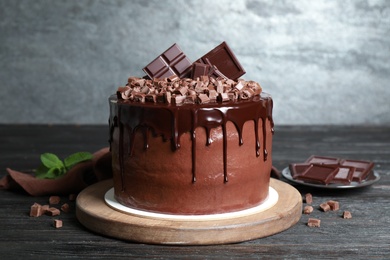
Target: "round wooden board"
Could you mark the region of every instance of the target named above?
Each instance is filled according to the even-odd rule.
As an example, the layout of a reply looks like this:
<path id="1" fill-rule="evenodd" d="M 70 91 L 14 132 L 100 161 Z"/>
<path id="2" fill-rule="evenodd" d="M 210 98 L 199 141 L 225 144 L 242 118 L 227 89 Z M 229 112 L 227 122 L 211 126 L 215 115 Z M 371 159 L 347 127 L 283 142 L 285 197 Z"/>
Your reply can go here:
<path id="1" fill-rule="evenodd" d="M 88 187 L 78 195 L 76 203 L 76 215 L 79 221 L 87 228 L 97 233 L 120 239 L 144 243 L 153 244 L 190 245 L 200 245 L 223 244 L 240 242 L 264 237 L 278 233 L 289 228 L 298 222 L 301 216 L 302 210 L 302 199 L 301 195 L 295 188 L 288 184 L 271 178 L 270 186 L 278 192 L 279 198 L 277 203 L 269 209 L 262 212 L 241 217 L 237 217 L 218 220 L 212 220 L 208 221 L 160 219 L 148 217 L 130 215 L 113 209 L 106 204 L 104 200 L 104 195 L 113 185 L 112 180 L 108 180 L 97 183 Z"/>

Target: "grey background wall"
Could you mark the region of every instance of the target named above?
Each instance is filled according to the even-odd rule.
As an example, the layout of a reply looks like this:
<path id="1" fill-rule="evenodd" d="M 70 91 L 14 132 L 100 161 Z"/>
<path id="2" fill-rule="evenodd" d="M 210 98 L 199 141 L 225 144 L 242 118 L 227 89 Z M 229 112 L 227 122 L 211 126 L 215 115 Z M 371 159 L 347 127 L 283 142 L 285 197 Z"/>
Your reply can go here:
<path id="1" fill-rule="evenodd" d="M 178 43 L 191 60 L 197 59 L 222 41 L 226 40 L 247 72 L 242 78 L 256 80 L 274 99 L 274 119 L 276 124 L 390 124 L 390 0 L 298 0 L 294 1 L 238 0 L 233 1 L 223 0 L 214 1 L 204 0 L 163 1 L 159 0 L 117 1 L 113 0 L 77 1 L 47 0 L 0 0 L 0 123 L 87 124 L 106 124 L 108 117 L 108 97 L 132 75 L 143 76 L 141 68 L 174 43 Z"/>

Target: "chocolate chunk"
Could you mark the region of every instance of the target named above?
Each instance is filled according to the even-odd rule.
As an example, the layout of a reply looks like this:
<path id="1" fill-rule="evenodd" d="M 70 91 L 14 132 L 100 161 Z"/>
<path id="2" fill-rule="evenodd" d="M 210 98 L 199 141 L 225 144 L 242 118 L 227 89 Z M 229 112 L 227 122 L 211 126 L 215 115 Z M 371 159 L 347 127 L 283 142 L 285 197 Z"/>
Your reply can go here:
<path id="1" fill-rule="evenodd" d="M 197 80 L 195 79 L 202 77 L 200 76 L 205 76 L 209 74 L 210 69 L 210 65 L 197 62 L 194 62 L 192 66 L 192 79 Z"/>
<path id="2" fill-rule="evenodd" d="M 30 214 L 28 214 L 32 217 L 38 217 L 42 215 L 43 213 L 42 206 L 40 204 L 36 203 L 34 203 L 30 208 Z"/>
<path id="3" fill-rule="evenodd" d="M 313 207 L 308 205 L 306 205 L 303 210 L 303 213 L 306 214 L 311 214 L 313 211 Z"/>
<path id="4" fill-rule="evenodd" d="M 178 76 L 180 78 L 188 77 L 190 73 L 192 63 L 183 52 L 179 46 L 175 43 L 169 48 L 159 56 L 142 69 L 151 79 L 156 78 L 167 78 L 174 75 Z"/>
<path id="5" fill-rule="evenodd" d="M 319 219 L 313 218 L 309 218 L 307 224 L 309 227 L 320 227 L 321 220 Z"/>
<path id="6" fill-rule="evenodd" d="M 45 214 L 51 216 L 55 216 L 60 215 L 60 210 L 56 208 L 52 207 L 51 207 L 47 210 L 46 210 Z"/>
<path id="7" fill-rule="evenodd" d="M 70 194 L 69 193 L 68 199 L 71 201 L 75 201 L 77 197 L 77 194 L 72 194 L 74 193 Z"/>
<path id="8" fill-rule="evenodd" d="M 209 62 L 213 65 L 217 72 L 219 71 L 225 76 L 230 79 L 237 80 L 241 76 L 245 74 L 245 71 L 226 42 L 222 42 L 221 44 L 217 46 L 209 52 L 196 61 L 204 64 L 208 64 Z M 221 76 L 214 72 L 213 76 L 216 77 Z"/>
<path id="9" fill-rule="evenodd" d="M 352 216 L 351 212 L 348 211 L 344 211 L 343 214 L 343 218 L 346 219 L 351 219 L 352 217 Z"/>
<path id="10" fill-rule="evenodd" d="M 327 203 L 324 203 L 320 204 L 319 208 L 324 212 L 330 211 L 331 208 L 330 207 Z"/>
<path id="11" fill-rule="evenodd" d="M 61 220 L 55 219 L 53 222 L 53 226 L 56 228 L 61 228 L 63 225 L 63 221 Z"/>
<path id="12" fill-rule="evenodd" d="M 59 196 L 50 196 L 49 199 L 49 204 L 59 204 L 60 200 L 61 200 Z"/>
<path id="13" fill-rule="evenodd" d="M 332 200 L 330 200 L 327 202 L 328 206 L 329 204 L 330 210 L 335 211 L 339 210 L 339 202 Z"/>
<path id="14" fill-rule="evenodd" d="M 312 204 L 313 200 L 312 198 L 312 194 L 311 193 L 307 193 L 306 195 L 305 193 L 305 202 L 308 204 Z"/>
<path id="15" fill-rule="evenodd" d="M 64 203 L 61 207 L 61 210 L 66 213 L 68 213 L 70 211 L 70 207 L 68 203 Z"/>

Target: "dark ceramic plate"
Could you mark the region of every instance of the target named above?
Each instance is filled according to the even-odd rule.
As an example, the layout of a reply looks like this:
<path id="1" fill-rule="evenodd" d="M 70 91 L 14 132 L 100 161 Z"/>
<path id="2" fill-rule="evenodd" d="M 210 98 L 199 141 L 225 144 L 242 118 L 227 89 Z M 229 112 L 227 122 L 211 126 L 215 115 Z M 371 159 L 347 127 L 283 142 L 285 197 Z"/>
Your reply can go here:
<path id="1" fill-rule="evenodd" d="M 377 172 L 373 170 L 366 178 L 366 179 L 359 183 L 360 182 L 351 182 L 351 183 L 347 185 L 343 184 L 327 184 L 329 185 L 318 184 L 305 182 L 300 180 L 296 180 L 292 178 L 291 173 L 289 167 L 286 167 L 282 172 L 282 176 L 289 181 L 293 183 L 310 187 L 312 187 L 324 189 L 349 189 L 365 187 L 373 184 L 380 180 L 380 176 Z"/>

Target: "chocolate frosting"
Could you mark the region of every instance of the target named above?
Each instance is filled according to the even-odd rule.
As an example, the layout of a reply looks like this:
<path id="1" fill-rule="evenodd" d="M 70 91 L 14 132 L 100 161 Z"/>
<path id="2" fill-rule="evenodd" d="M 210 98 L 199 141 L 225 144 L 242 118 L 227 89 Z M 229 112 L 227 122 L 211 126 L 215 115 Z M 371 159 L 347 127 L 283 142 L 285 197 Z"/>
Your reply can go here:
<path id="1" fill-rule="evenodd" d="M 113 95 L 109 98 L 110 108 L 110 117 L 109 121 L 110 133 L 110 146 L 113 139 L 114 128 L 119 127 L 119 159 L 122 183 L 124 183 L 124 162 L 125 156 L 132 156 L 134 145 L 135 132 L 142 132 L 144 137 L 144 148 L 148 149 L 149 145 L 148 138 L 148 130 L 155 136 L 161 136 L 164 141 L 170 141 L 172 150 L 174 151 L 180 148 L 180 138 L 183 133 L 190 133 L 192 138 L 192 182 L 196 183 L 196 127 L 202 127 L 206 130 L 207 140 L 205 145 L 211 145 L 210 132 L 212 128 L 222 127 L 223 137 L 223 149 L 224 181 L 228 183 L 227 164 L 227 146 L 226 123 L 229 121 L 233 123 L 237 130 L 239 138 L 239 145 L 243 145 L 242 132 L 244 123 L 248 121 L 254 121 L 254 130 L 256 141 L 254 151 L 259 158 L 262 150 L 264 160 L 267 160 L 265 120 L 269 120 L 271 124 L 271 132 L 274 133 L 272 114 L 273 102 L 271 96 L 263 92 L 259 96 L 255 96 L 247 100 L 232 101 L 220 103 L 196 104 L 184 104 L 179 106 L 163 103 L 140 103 L 127 100 L 118 99 L 117 95 Z M 258 131 L 258 123 L 260 119 L 263 123 L 263 140 L 259 140 Z M 130 143 L 128 147 L 124 147 L 123 139 L 125 134 L 129 137 Z"/>

